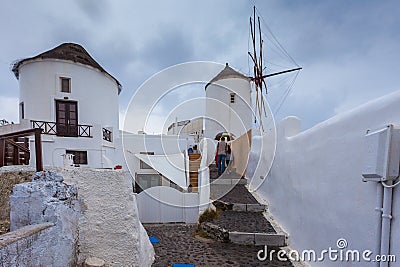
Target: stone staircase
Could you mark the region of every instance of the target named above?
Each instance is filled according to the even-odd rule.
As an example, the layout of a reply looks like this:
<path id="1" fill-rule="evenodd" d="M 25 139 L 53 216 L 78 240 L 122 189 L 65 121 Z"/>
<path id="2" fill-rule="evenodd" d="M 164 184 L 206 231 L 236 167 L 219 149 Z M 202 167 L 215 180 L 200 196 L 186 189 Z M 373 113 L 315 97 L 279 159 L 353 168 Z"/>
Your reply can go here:
<path id="1" fill-rule="evenodd" d="M 189 173 L 190 183 L 192 186 L 192 192 L 198 192 L 198 171 L 200 167 L 201 161 L 201 154 L 188 154 L 189 158 Z"/>
<path id="2" fill-rule="evenodd" d="M 265 217 L 263 212 L 267 210 L 267 206 L 259 203 L 250 192 L 246 188 L 247 179 L 243 178 L 232 169 L 227 169 L 222 175 L 218 177 L 218 171 L 214 164 L 210 166 L 211 196 L 214 205 L 218 211 L 218 218 L 208 222 L 204 222 L 200 224 L 201 231 L 211 238 L 216 239 L 222 242 L 229 242 L 246 245 L 264 245 L 281 247 L 287 245 L 287 236 L 277 232 L 271 224 Z"/>

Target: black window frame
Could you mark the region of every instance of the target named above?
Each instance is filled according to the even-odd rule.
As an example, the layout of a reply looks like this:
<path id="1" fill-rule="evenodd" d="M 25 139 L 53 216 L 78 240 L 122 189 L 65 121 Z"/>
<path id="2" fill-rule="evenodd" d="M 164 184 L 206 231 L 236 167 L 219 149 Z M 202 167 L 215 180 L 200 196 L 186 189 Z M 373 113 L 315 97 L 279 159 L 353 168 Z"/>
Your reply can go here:
<path id="1" fill-rule="evenodd" d="M 22 102 L 24 101 L 20 102 L 20 107 L 21 119 L 25 119 L 25 111 L 24 102 Z"/>
<path id="2" fill-rule="evenodd" d="M 66 154 L 70 154 L 74 155 L 73 160 L 74 164 L 77 165 L 88 165 L 88 155 L 87 151 L 81 150 L 66 150 Z"/>
<path id="3" fill-rule="evenodd" d="M 59 90 L 63 93 L 71 93 L 71 78 L 65 77 L 60 77 L 60 84 L 61 90 Z M 68 81 L 68 86 L 67 91 L 64 90 L 64 81 Z"/>
<path id="4" fill-rule="evenodd" d="M 230 103 L 235 103 L 236 93 L 231 93 L 230 96 Z"/>

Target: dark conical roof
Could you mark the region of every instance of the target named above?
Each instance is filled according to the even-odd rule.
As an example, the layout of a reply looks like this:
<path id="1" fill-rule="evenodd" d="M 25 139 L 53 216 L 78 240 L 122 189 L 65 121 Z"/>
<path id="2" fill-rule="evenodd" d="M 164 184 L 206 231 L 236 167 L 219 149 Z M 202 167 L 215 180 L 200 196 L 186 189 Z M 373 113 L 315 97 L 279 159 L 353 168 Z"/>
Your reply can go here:
<path id="1" fill-rule="evenodd" d="M 228 65 L 228 63 L 226 63 L 226 65 L 224 69 L 218 74 L 207 84 L 205 88 L 209 87 L 207 86 L 209 85 L 216 82 L 220 80 L 231 78 L 239 78 L 249 80 L 250 78 L 239 72 L 235 70 Z"/>
<path id="2" fill-rule="evenodd" d="M 19 67 L 24 63 L 28 61 L 33 61 L 37 59 L 57 59 L 70 61 L 86 65 L 95 68 L 108 75 L 113 79 L 114 79 L 118 86 L 118 93 L 122 92 L 121 91 L 122 87 L 119 81 L 111 75 L 99 65 L 81 45 L 73 43 L 64 43 L 48 51 L 42 53 L 36 56 L 24 59 L 18 61 L 13 65 L 12 70 L 18 80 L 19 78 Z"/>

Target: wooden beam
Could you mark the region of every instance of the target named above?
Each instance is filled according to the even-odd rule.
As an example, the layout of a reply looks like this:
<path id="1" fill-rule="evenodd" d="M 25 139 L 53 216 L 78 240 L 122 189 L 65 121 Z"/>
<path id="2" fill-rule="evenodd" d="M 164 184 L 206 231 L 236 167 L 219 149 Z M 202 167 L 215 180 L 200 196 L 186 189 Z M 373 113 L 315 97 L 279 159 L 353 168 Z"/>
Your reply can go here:
<path id="1" fill-rule="evenodd" d="M 41 133 L 41 131 L 35 131 L 35 146 L 36 164 L 36 172 L 43 171 L 42 151 Z"/>
<path id="2" fill-rule="evenodd" d="M 279 72 L 270 74 L 267 74 L 260 77 L 248 77 L 252 80 L 258 80 L 274 76 L 282 74 L 291 72 L 301 70 L 302 68 L 300 67 L 298 68 L 292 69 Z"/>
<path id="3" fill-rule="evenodd" d="M 6 134 L 0 135 L 0 139 L 6 138 L 17 137 L 23 137 L 36 134 L 37 133 L 41 133 L 42 131 L 42 129 L 36 128 L 35 129 L 31 129 L 15 132 L 10 133 Z"/>
<path id="4" fill-rule="evenodd" d="M 5 139 L 0 139 L 0 167 L 4 166 L 5 162 Z"/>

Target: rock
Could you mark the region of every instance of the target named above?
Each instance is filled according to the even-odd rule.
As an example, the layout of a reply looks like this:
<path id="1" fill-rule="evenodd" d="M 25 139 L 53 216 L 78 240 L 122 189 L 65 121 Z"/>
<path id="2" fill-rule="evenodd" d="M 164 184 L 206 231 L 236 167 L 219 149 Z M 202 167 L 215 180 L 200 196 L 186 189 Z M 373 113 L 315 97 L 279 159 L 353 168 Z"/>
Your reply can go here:
<path id="1" fill-rule="evenodd" d="M 105 265 L 105 261 L 101 259 L 94 257 L 89 257 L 91 258 L 87 258 L 84 263 L 84 267 L 104 267 Z"/>
<path id="2" fill-rule="evenodd" d="M 63 182 L 63 180 L 64 180 L 62 176 L 56 173 L 56 171 L 52 170 L 48 171 L 36 172 L 32 177 L 32 181 L 41 181 L 58 182 Z"/>

